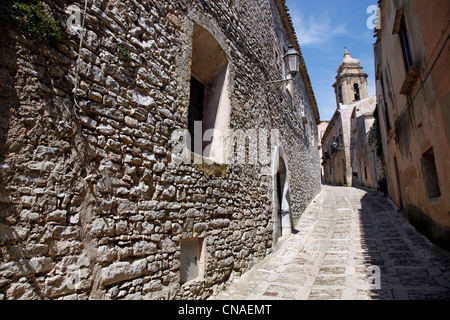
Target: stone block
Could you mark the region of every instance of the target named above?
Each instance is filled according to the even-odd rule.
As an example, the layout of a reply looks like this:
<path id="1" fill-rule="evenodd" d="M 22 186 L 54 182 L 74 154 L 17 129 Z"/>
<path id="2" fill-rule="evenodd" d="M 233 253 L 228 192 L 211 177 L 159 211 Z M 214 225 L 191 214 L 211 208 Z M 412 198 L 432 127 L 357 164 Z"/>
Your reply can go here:
<path id="1" fill-rule="evenodd" d="M 152 242 L 142 241 L 136 243 L 133 247 L 133 254 L 138 257 L 142 257 L 154 254 L 158 251 L 157 248 L 156 244 Z"/>
<path id="2" fill-rule="evenodd" d="M 89 128 L 94 129 L 96 128 L 98 123 L 95 120 L 88 116 L 84 114 L 83 114 L 81 115 L 80 116 L 80 120 L 83 125 Z"/>
<path id="3" fill-rule="evenodd" d="M 153 167 L 153 171 L 157 173 L 160 173 L 164 171 L 166 166 L 164 163 L 156 163 Z"/>
<path id="4" fill-rule="evenodd" d="M 6 292 L 6 298 L 9 300 L 35 300 L 39 299 L 39 295 L 36 293 L 34 289 L 30 283 L 13 283 L 8 289 Z"/>
<path id="5" fill-rule="evenodd" d="M 117 213 L 120 215 L 132 214 L 136 214 L 138 211 L 138 207 L 137 203 L 134 203 L 129 201 L 126 201 L 119 203 L 117 207 Z"/>
<path id="6" fill-rule="evenodd" d="M 23 220 L 31 222 L 39 222 L 41 219 L 41 215 L 39 212 L 35 212 L 28 210 L 25 209 L 20 212 L 20 216 Z"/>
<path id="7" fill-rule="evenodd" d="M 30 269 L 31 268 L 37 274 L 46 273 L 50 271 L 54 268 L 55 263 L 53 261 L 50 257 L 34 257 L 29 260 Z"/>
<path id="8" fill-rule="evenodd" d="M 145 108 L 149 108 L 155 106 L 155 101 L 153 98 L 146 95 L 144 95 L 136 91 L 132 91 L 127 95 L 129 95 L 131 99 L 131 103 L 137 106 Z"/>
<path id="9" fill-rule="evenodd" d="M 65 210 L 55 210 L 48 214 L 46 217 L 47 222 L 52 222 L 65 223 L 66 221 L 67 215 L 67 211 Z"/>
<path id="10" fill-rule="evenodd" d="M 138 128 L 139 124 L 138 120 L 135 119 L 131 117 L 127 116 L 125 118 L 125 124 L 130 127 L 134 128 Z"/>
<path id="11" fill-rule="evenodd" d="M 165 188 L 162 193 L 162 199 L 167 201 L 172 200 L 175 196 L 176 192 L 176 188 L 173 186 L 168 186 L 170 187 Z"/>
<path id="12" fill-rule="evenodd" d="M 227 219 L 215 219 L 210 222 L 210 226 L 213 228 L 219 228 L 226 227 L 230 225 L 230 221 Z"/>
<path id="13" fill-rule="evenodd" d="M 38 146 L 35 151 L 33 155 L 33 159 L 38 161 L 42 161 L 44 160 L 49 161 L 58 159 L 59 149 L 50 147 L 42 146 Z"/>
<path id="14" fill-rule="evenodd" d="M 194 228 L 193 228 L 195 232 L 201 232 L 205 230 L 208 230 L 209 228 L 209 224 L 207 223 L 196 223 L 195 225 L 194 223 Z"/>
<path id="15" fill-rule="evenodd" d="M 175 253 L 179 248 L 179 246 L 173 241 L 169 238 L 165 238 L 161 243 L 161 248 L 163 252 L 170 253 Z"/>
<path id="16" fill-rule="evenodd" d="M 97 250 L 97 261 L 100 262 L 104 263 L 107 262 L 107 263 L 111 262 L 115 259 L 117 255 L 117 251 L 115 247 L 111 248 L 107 246 L 100 246 Z"/>
<path id="17" fill-rule="evenodd" d="M 33 270 L 27 262 L 29 262 L 25 260 L 22 260 L 18 261 L 14 261 L 0 264 L 0 276 L 7 278 L 16 277 L 21 277 L 26 276 L 33 273 Z"/>
<path id="18" fill-rule="evenodd" d="M 45 287 L 44 292 L 46 297 L 51 298 L 56 298 L 60 296 L 71 294 L 75 292 L 75 279 L 70 279 L 63 276 L 58 275 L 45 280 Z"/>
<path id="19" fill-rule="evenodd" d="M 54 169 L 55 165 L 55 163 L 47 161 L 32 161 L 28 163 L 27 168 L 31 171 L 42 172 L 40 173 L 50 172 Z"/>
<path id="20" fill-rule="evenodd" d="M 101 282 L 104 286 L 115 284 L 120 282 L 134 279 L 144 275 L 147 269 L 147 262 L 145 258 L 141 260 L 137 260 L 132 263 L 128 262 L 116 262 L 105 268 L 101 269 Z"/>
<path id="21" fill-rule="evenodd" d="M 143 293 L 145 294 L 149 292 L 152 292 L 159 291 L 162 289 L 161 280 L 151 280 L 151 281 L 145 284 L 144 283 L 143 289 Z"/>
<path id="22" fill-rule="evenodd" d="M 88 98 L 96 102 L 102 102 L 103 98 L 102 94 L 98 92 L 92 91 L 94 90 L 90 90 L 88 93 Z"/>
<path id="23" fill-rule="evenodd" d="M 115 93 L 119 93 L 119 85 L 117 81 L 113 78 L 111 76 L 107 76 L 106 79 L 106 88 L 111 91 Z"/>
<path id="24" fill-rule="evenodd" d="M 113 135 L 115 132 L 115 130 L 111 125 L 107 124 L 99 124 L 101 125 L 97 126 L 97 131 L 101 134 L 107 136 Z"/>

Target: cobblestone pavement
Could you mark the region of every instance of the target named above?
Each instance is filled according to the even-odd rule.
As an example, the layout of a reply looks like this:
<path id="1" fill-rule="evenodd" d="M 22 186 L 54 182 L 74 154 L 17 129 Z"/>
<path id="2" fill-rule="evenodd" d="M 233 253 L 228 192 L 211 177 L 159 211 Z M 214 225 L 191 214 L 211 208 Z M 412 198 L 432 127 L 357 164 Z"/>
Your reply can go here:
<path id="1" fill-rule="evenodd" d="M 383 197 L 377 192 L 353 188 L 323 186 L 322 191 L 314 200 L 300 219 L 293 234 L 284 240 L 278 251 L 265 259 L 244 275 L 232 281 L 217 295 L 210 299 L 239 300 L 364 300 L 376 299 L 389 300 L 414 300 L 431 299 L 450 300 L 450 253 L 434 245 L 409 225 L 390 200 Z"/>

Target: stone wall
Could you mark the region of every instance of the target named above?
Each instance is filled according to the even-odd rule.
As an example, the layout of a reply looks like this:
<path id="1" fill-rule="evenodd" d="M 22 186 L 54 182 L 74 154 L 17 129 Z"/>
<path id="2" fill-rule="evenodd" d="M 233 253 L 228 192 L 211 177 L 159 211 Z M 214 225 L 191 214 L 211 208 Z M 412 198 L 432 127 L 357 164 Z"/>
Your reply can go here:
<path id="1" fill-rule="evenodd" d="M 213 34 L 227 55 L 231 66 L 230 97 L 231 108 L 230 129 L 278 129 L 280 133 L 279 147 L 284 151 L 290 174 L 290 203 L 292 219 L 296 221 L 320 189 L 320 173 L 318 152 L 315 102 L 298 74 L 291 98 L 285 88 L 264 83 L 284 76 L 278 66 L 292 35 L 287 33 L 275 1 L 157 1 L 153 0 L 89 1 L 86 19 L 86 33 L 82 47 L 76 105 L 73 95 L 80 38 L 79 34 L 66 29 L 66 22 L 70 15 L 69 4 L 84 8 L 84 1 L 45 1 L 51 13 L 61 24 L 62 43 L 55 49 L 43 42 L 26 36 L 11 17 L 11 6 L 1 6 L 0 94 L 0 297 L 8 299 L 200 299 L 212 294 L 232 275 L 239 275 L 275 249 L 274 222 L 273 176 L 263 173 L 261 165 L 233 164 L 173 164 L 171 135 L 175 130 L 187 127 L 193 25 L 197 23 Z M 203 239 L 204 272 L 198 279 L 180 285 L 180 268 L 181 242 L 190 239 Z M 307 125 L 299 115 L 300 94 L 303 98 Z"/>

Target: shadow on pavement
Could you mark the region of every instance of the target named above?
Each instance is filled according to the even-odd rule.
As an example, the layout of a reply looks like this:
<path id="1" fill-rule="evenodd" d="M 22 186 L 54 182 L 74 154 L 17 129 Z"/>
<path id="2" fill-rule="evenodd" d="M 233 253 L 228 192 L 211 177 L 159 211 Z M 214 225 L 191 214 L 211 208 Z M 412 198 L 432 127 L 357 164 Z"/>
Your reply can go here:
<path id="1" fill-rule="evenodd" d="M 364 189 L 368 193 L 361 199 L 360 220 L 360 227 L 364 261 L 358 262 L 357 265 L 366 265 L 369 279 L 372 286 L 370 291 L 371 299 L 390 300 L 450 300 L 450 253 L 431 243 L 408 223 L 390 200 L 384 197 L 378 192 Z"/>

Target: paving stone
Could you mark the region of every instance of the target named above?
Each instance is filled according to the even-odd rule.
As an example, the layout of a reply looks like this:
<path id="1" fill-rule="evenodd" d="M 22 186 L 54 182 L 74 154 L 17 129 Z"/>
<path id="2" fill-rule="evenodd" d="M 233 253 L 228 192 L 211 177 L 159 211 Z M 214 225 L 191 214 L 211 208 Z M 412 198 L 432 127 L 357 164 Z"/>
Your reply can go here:
<path id="1" fill-rule="evenodd" d="M 342 292 L 344 290 L 340 289 L 332 290 L 326 289 L 320 290 L 322 289 L 312 289 L 309 295 L 309 299 L 312 300 L 341 300 Z"/>

